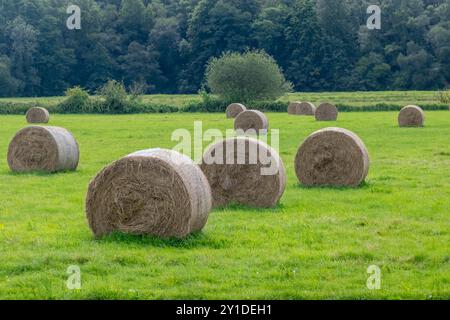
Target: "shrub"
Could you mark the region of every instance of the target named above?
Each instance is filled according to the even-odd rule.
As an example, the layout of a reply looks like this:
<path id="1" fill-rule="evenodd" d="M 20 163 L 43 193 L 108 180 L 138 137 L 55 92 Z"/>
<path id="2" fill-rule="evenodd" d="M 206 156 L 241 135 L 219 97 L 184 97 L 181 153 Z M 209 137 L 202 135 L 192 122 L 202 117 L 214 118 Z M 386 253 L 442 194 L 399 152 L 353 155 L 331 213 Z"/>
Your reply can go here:
<path id="1" fill-rule="evenodd" d="M 59 108 L 62 113 L 88 113 L 92 111 L 92 102 L 89 95 L 86 91 L 79 87 L 75 87 L 67 90 L 65 94 L 66 98 L 59 104 Z"/>
<path id="2" fill-rule="evenodd" d="M 450 90 L 445 90 L 447 91 L 440 91 L 439 94 L 439 100 L 443 103 L 445 103 L 450 104 Z"/>
<path id="3" fill-rule="evenodd" d="M 287 82 L 280 68 L 272 57 L 262 51 L 248 51 L 243 54 L 235 53 L 226 53 L 219 58 L 212 59 L 208 64 L 205 76 L 206 82 L 212 93 L 216 94 L 223 100 L 229 102 L 240 102 L 247 103 L 252 101 L 267 100 L 275 100 L 286 93 L 292 91 L 292 84 Z"/>
<path id="4" fill-rule="evenodd" d="M 103 87 L 99 89 L 98 94 L 103 99 L 97 102 L 95 107 L 97 112 L 102 113 L 120 114 L 124 113 L 128 113 L 132 112 L 133 104 L 137 103 L 133 98 L 133 100 L 129 98 L 127 91 L 123 83 L 113 80 L 109 80 Z"/>

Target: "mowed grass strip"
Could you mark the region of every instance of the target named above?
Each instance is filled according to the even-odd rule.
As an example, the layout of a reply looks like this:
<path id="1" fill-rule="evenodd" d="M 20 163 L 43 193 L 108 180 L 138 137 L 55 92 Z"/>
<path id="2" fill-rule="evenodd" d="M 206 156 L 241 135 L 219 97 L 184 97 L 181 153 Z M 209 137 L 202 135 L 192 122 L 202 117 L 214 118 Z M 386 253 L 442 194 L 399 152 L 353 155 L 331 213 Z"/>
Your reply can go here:
<path id="1" fill-rule="evenodd" d="M 268 113 L 271 129 L 280 128 L 280 154 L 287 167 L 288 185 L 280 204 L 276 209 L 261 210 L 239 207 L 215 210 L 203 232 L 184 240 L 161 240 L 148 237 L 113 235 L 101 240 L 94 240 L 86 222 L 84 204 L 87 185 L 100 169 L 111 162 L 134 151 L 153 147 L 172 148 L 179 142 L 170 141 L 172 132 L 179 128 L 193 129 L 195 120 L 203 120 L 203 129 L 216 128 L 223 130 L 233 127 L 233 122 L 221 114 L 181 114 L 159 115 L 97 116 L 88 115 L 76 116 L 53 115 L 50 124 L 67 128 L 75 135 L 82 151 L 78 172 L 49 175 L 36 174 L 16 175 L 9 171 L 6 161 L 7 144 L 17 131 L 26 125 L 24 116 L 0 116 L 0 205 L 0 299 L 282 299 L 313 299 L 320 298 L 343 299 L 446 299 L 450 298 L 450 143 L 450 112 L 427 112 L 426 128 L 400 129 L 397 125 L 397 113 L 341 113 L 338 122 L 322 123 L 314 121 L 312 117 L 299 117 Z M 298 146 L 311 132 L 328 126 L 339 126 L 353 131 L 363 139 L 370 153 L 372 163 L 367 182 L 360 189 L 307 188 L 299 186 L 294 172 L 293 163 Z M 367 267 L 377 265 L 382 269 L 382 290 L 367 290 Z M 81 268 L 82 290 L 67 290 L 67 267 L 76 265 Z"/>

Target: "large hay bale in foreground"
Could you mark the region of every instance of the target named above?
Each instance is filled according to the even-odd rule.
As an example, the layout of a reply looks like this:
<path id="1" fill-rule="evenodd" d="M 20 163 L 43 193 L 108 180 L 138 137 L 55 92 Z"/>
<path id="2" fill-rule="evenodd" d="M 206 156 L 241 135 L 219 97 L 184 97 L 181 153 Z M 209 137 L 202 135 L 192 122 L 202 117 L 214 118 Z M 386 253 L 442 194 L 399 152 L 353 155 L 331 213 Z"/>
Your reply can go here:
<path id="1" fill-rule="evenodd" d="M 243 104 L 237 103 L 233 103 L 228 106 L 226 112 L 227 118 L 235 118 L 241 113 L 247 110 L 247 109 Z"/>
<path id="2" fill-rule="evenodd" d="M 297 111 L 299 115 L 315 116 L 314 115 L 316 111 L 316 108 L 314 104 L 310 102 L 301 102 L 297 107 L 298 110 Z"/>
<path id="3" fill-rule="evenodd" d="M 201 230 L 206 224 L 212 203 L 211 192 L 208 182 L 199 167 L 189 158 L 174 151 L 159 149 L 150 149 L 131 154 L 109 165 L 102 170 L 89 185 L 86 201 L 86 212 L 90 227 L 96 237 L 100 237 L 114 232 L 118 232 L 136 235 L 150 235 L 163 238 L 184 238 L 190 234 Z"/>
<path id="4" fill-rule="evenodd" d="M 295 168 L 298 179 L 303 184 L 307 186 L 338 186 L 336 187 L 348 186 L 355 187 L 360 185 L 366 177 L 369 169 L 369 157 L 367 149 L 361 139 L 355 134 L 349 130 L 338 128 L 328 128 L 318 131 L 309 136 L 301 146 L 298 151 L 295 161 Z"/>
<path id="5" fill-rule="evenodd" d="M 338 117 L 338 110 L 335 105 L 334 105 L 330 103 L 322 103 L 317 108 L 315 112 L 315 117 L 317 121 L 336 121 Z"/>
<path id="6" fill-rule="evenodd" d="M 19 131 L 12 140 L 9 146 L 7 160 L 12 171 L 21 173 L 26 172 L 46 172 L 51 173 L 61 171 L 69 171 L 77 169 L 79 158 L 79 148 L 75 139 L 71 133 L 64 128 L 56 127 L 52 127 L 30 126 Z"/>
<path id="7" fill-rule="evenodd" d="M 39 107 L 33 107 L 27 111 L 26 116 L 27 122 L 31 124 L 44 123 L 48 123 L 49 121 L 49 112 L 45 108 Z"/>
<path id="8" fill-rule="evenodd" d="M 275 206 L 278 202 L 283 194 L 286 186 L 286 177 L 284 164 L 276 151 L 266 144 L 260 141 L 247 137 L 235 137 L 217 143 L 209 147 L 205 153 L 201 167 L 207 178 L 211 187 L 213 196 L 213 202 L 215 207 L 220 207 L 232 204 L 238 204 L 261 208 L 267 208 Z"/>
<path id="9" fill-rule="evenodd" d="M 239 131 L 261 133 L 267 132 L 269 125 L 268 120 L 264 113 L 256 110 L 248 110 L 239 114 L 235 120 L 235 125 L 234 123 L 235 130 L 239 130 Z"/>
<path id="10" fill-rule="evenodd" d="M 420 107 L 413 105 L 408 105 L 403 108 L 400 112 L 398 118 L 398 122 L 400 127 L 423 127 L 424 125 L 425 119 L 425 115 L 423 111 Z"/>

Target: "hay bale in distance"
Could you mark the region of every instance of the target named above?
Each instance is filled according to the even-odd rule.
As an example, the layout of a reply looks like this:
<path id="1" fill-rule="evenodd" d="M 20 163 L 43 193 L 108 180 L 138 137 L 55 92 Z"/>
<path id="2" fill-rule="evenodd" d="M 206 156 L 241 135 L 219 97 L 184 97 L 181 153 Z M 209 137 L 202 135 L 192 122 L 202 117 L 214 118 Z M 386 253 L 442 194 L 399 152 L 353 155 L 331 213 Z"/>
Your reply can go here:
<path id="1" fill-rule="evenodd" d="M 370 164 L 368 151 L 362 140 L 355 134 L 349 130 L 338 128 L 327 128 L 318 131 L 309 136 L 301 146 L 298 151 L 295 161 L 295 168 L 298 179 L 303 185 L 310 186 L 331 186 L 342 187 L 346 186 L 353 187 L 359 186 L 367 176 Z"/>
<path id="2" fill-rule="evenodd" d="M 49 113 L 47 109 L 40 107 L 33 107 L 27 111 L 26 116 L 27 122 L 31 124 L 44 123 L 48 123 L 49 121 Z"/>
<path id="3" fill-rule="evenodd" d="M 291 115 L 299 115 L 300 113 L 299 105 L 302 103 L 297 101 L 295 102 L 291 102 L 288 107 L 288 114 Z"/>
<path id="4" fill-rule="evenodd" d="M 334 105 L 330 103 L 322 103 L 317 108 L 315 112 L 315 117 L 317 121 L 336 121 L 338 117 L 338 110 L 335 105 Z"/>
<path id="5" fill-rule="evenodd" d="M 316 109 L 315 105 L 313 103 L 309 102 L 302 102 L 297 106 L 298 110 L 299 111 L 297 111 L 299 115 L 314 116 Z"/>
<path id="6" fill-rule="evenodd" d="M 79 147 L 74 137 L 68 130 L 58 127 L 52 127 L 30 126 L 19 131 L 12 140 L 9 146 L 8 154 L 7 158 L 9 166 L 13 172 L 46 172 L 50 173 L 62 171 L 69 171 L 76 170 L 79 160 Z"/>
<path id="7" fill-rule="evenodd" d="M 233 103 L 228 106 L 226 112 L 227 118 L 235 118 L 241 113 L 247 110 L 247 109 L 243 104 L 237 103 Z"/>
<path id="8" fill-rule="evenodd" d="M 190 234 L 201 230 L 206 224 L 212 203 L 211 192 L 208 182 L 199 167 L 189 158 L 174 151 L 161 149 L 150 149 L 131 154 L 105 167 L 92 181 L 89 186 L 86 201 L 86 212 L 90 228 L 96 237 L 100 237 L 115 232 L 137 235 L 149 235 L 164 238 L 184 238 Z"/>
<path id="9" fill-rule="evenodd" d="M 234 123 L 235 130 L 241 130 L 247 133 L 249 130 L 254 131 L 257 133 L 261 133 L 268 130 L 269 124 L 268 120 L 264 113 L 256 110 L 248 110 L 239 114 L 235 120 L 235 125 Z"/>
<path id="10" fill-rule="evenodd" d="M 425 115 L 423 111 L 420 107 L 413 105 L 408 105 L 403 108 L 400 112 L 398 118 L 398 122 L 400 127 L 423 127 L 424 125 L 425 119 Z"/>
<path id="11" fill-rule="evenodd" d="M 201 167 L 207 178 L 212 190 L 214 207 L 221 207 L 233 204 L 243 205 L 260 208 L 267 208 L 274 207 L 279 201 L 284 192 L 286 185 L 286 176 L 284 164 L 276 151 L 266 144 L 253 138 L 245 137 L 236 137 L 221 141 L 209 147 L 205 153 Z"/>

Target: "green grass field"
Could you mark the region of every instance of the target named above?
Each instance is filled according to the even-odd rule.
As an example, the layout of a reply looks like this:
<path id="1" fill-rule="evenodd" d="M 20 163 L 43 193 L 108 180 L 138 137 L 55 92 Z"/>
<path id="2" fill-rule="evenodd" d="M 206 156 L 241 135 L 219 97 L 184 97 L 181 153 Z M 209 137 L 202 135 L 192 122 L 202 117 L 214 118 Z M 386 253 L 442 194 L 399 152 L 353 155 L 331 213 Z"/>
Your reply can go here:
<path id="1" fill-rule="evenodd" d="M 341 92 L 307 93 L 295 93 L 289 94 L 279 99 L 285 102 L 299 100 L 310 101 L 314 103 L 319 103 L 329 101 L 338 104 L 344 103 L 353 106 L 371 106 L 380 103 L 394 103 L 402 105 L 413 104 L 434 104 L 439 103 L 439 96 L 437 92 L 431 91 L 385 91 L 383 92 Z M 200 95 L 170 95 L 156 94 L 154 95 L 147 95 L 143 96 L 143 101 L 147 103 L 172 105 L 182 107 L 190 103 L 202 101 Z M 56 105 L 65 98 L 61 97 L 45 97 L 43 98 L 0 98 L 0 102 L 31 103 L 37 102 L 44 105 Z"/>
<path id="2" fill-rule="evenodd" d="M 80 165 L 77 172 L 48 175 L 37 174 L 19 175 L 9 172 L 6 160 L 7 145 L 15 133 L 26 124 L 23 116 L 1 116 L 0 147 L 0 299 L 267 299 L 450 299 L 450 112 L 427 112 L 427 127 L 418 129 L 399 129 L 396 124 L 397 113 L 344 113 L 337 123 L 319 123 L 310 118 L 289 116 L 285 114 L 268 113 L 271 128 L 280 128 L 280 153 L 287 167 L 288 179 L 287 189 L 278 207 L 269 211 L 237 207 L 213 211 L 203 232 L 182 241 L 165 241 L 151 238 L 114 235 L 101 240 L 94 240 L 87 225 L 84 210 L 84 201 L 88 183 L 103 166 L 134 151 L 154 147 L 172 148 L 177 143 L 170 140 L 172 131 L 179 128 L 192 129 L 194 120 L 203 120 L 204 128 L 230 129 L 234 125 L 221 114 L 186 114 L 107 116 L 73 116 L 53 115 L 51 125 L 66 127 L 77 137 L 81 151 Z M 293 168 L 293 161 L 298 145 L 313 131 L 328 126 L 338 126 L 355 131 L 365 142 L 371 155 L 371 169 L 365 185 L 357 189 L 305 188 L 298 185 Z M 78 264 L 82 273 L 82 289 L 74 291 L 66 289 L 67 267 Z M 382 271 L 382 290 L 371 291 L 366 286 L 369 265 L 378 265 Z"/>

